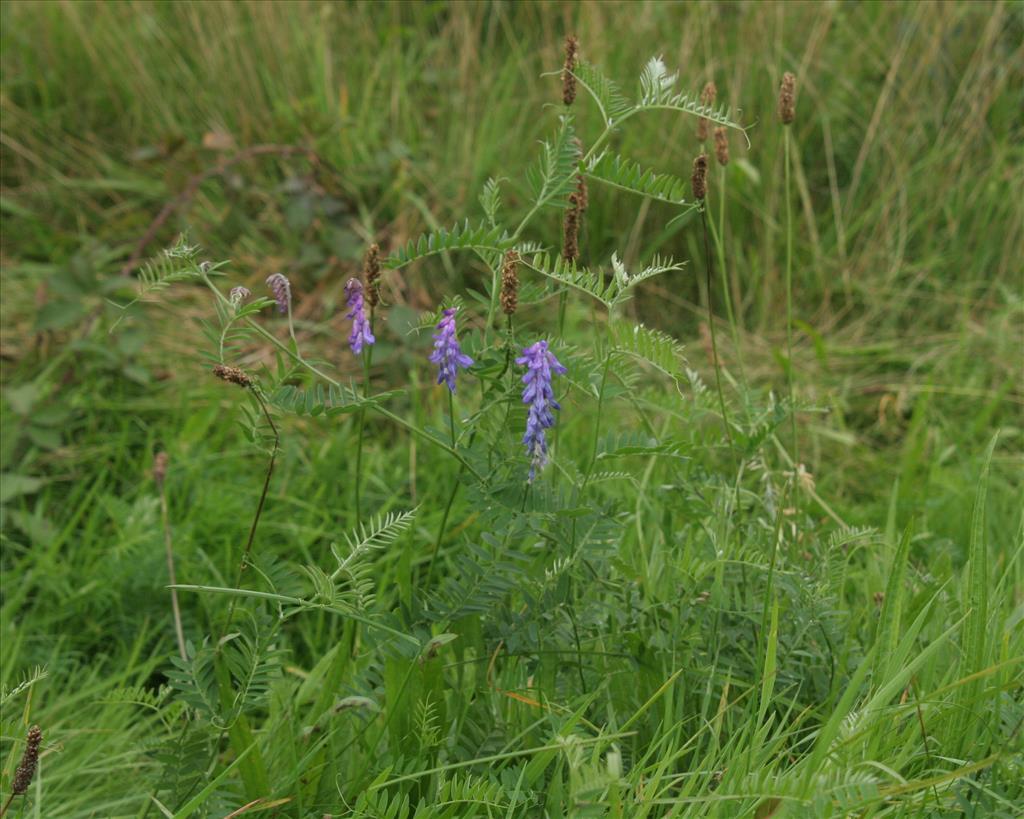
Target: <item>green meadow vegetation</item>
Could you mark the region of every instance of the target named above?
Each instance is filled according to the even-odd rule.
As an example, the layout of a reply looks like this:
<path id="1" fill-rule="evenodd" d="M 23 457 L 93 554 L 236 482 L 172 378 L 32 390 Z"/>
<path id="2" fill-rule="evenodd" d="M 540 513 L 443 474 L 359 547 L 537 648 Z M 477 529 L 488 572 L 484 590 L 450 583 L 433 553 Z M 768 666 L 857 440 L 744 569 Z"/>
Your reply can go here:
<path id="1" fill-rule="evenodd" d="M 4 817 L 722 817 L 1020 817 L 1024 803 L 1024 126 L 1024 16 L 1014 3 L 10 2 L 0 6 L 2 273 L 0 496 L 0 806 Z"/>

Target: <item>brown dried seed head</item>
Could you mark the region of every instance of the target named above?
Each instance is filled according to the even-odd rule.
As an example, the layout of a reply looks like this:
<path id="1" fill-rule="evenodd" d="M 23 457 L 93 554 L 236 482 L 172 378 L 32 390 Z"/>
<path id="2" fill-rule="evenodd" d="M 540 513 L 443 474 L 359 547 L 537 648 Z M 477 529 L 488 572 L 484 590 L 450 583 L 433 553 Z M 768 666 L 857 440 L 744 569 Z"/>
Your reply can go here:
<path id="1" fill-rule="evenodd" d="M 508 250 L 505 255 L 502 269 L 500 299 L 503 312 L 507 315 L 513 315 L 516 311 L 518 303 L 518 296 L 519 280 L 518 275 L 519 253 L 514 250 Z"/>
<path id="2" fill-rule="evenodd" d="M 579 234 L 580 200 L 578 192 L 572 192 L 569 196 L 569 205 L 565 212 L 563 227 L 563 243 L 562 258 L 568 262 L 575 262 L 579 255 Z"/>
<path id="3" fill-rule="evenodd" d="M 166 452 L 162 451 L 155 454 L 153 465 L 153 476 L 154 480 L 158 486 L 162 485 L 166 476 L 168 465 L 169 457 Z"/>
<path id="4" fill-rule="evenodd" d="M 36 772 L 42 736 L 41 730 L 37 724 L 29 729 L 26 740 L 26 747 L 12 780 L 12 795 L 21 795 L 26 793 Z"/>
<path id="5" fill-rule="evenodd" d="M 578 207 L 581 215 L 586 212 L 589 205 L 589 194 L 587 185 L 584 177 L 581 173 L 578 177 L 576 193 Z"/>
<path id="6" fill-rule="evenodd" d="M 254 383 L 252 378 L 240 368 L 223 365 L 216 365 L 213 369 L 214 375 L 225 381 L 236 384 L 244 388 L 251 387 Z"/>
<path id="7" fill-rule="evenodd" d="M 715 153 L 718 163 L 722 166 L 726 166 L 730 160 L 727 130 L 724 126 L 718 126 L 714 132 Z"/>
<path id="8" fill-rule="evenodd" d="M 717 89 L 714 81 L 709 81 L 705 86 L 700 95 L 701 104 L 706 107 L 710 107 L 714 104 L 717 94 Z M 699 142 L 705 142 L 708 138 L 710 124 L 708 119 L 704 117 L 700 117 L 698 121 L 697 137 Z"/>
<path id="9" fill-rule="evenodd" d="M 563 101 L 566 106 L 572 105 L 576 96 L 576 79 L 573 73 L 577 65 L 578 45 L 578 39 L 572 35 L 568 35 L 565 40 L 565 60 L 562 73 L 563 89 Z"/>
<path id="10" fill-rule="evenodd" d="M 778 114 L 781 122 L 785 125 L 792 123 L 795 117 L 795 102 L 796 80 L 795 76 L 790 72 L 786 72 L 783 76 L 780 87 L 778 102 Z"/>
<path id="11" fill-rule="evenodd" d="M 379 283 L 381 272 L 379 244 L 374 243 L 369 246 L 364 259 L 363 275 L 366 286 L 366 300 L 373 309 L 379 304 L 380 288 Z"/>
<path id="12" fill-rule="evenodd" d="M 698 200 L 702 200 L 706 197 L 708 163 L 706 155 L 703 153 L 696 157 L 693 163 L 693 172 L 691 178 L 691 183 L 694 199 Z"/>

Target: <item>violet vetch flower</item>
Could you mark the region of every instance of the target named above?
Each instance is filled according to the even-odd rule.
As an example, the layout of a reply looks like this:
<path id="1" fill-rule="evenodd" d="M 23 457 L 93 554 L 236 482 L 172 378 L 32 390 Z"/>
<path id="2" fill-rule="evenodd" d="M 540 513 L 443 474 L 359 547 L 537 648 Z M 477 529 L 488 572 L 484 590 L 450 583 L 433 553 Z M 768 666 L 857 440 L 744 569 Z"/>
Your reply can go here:
<path id="1" fill-rule="evenodd" d="M 455 315 L 458 308 L 448 308 L 443 311 L 442 317 L 437 326 L 439 332 L 433 336 L 434 340 L 434 351 L 431 355 L 429 360 L 439 366 L 439 370 L 437 384 L 445 383 L 453 395 L 456 391 L 456 377 L 458 368 L 465 368 L 473 365 L 473 360 L 462 352 L 457 336 Z"/>
<path id="2" fill-rule="evenodd" d="M 282 314 L 288 313 L 291 302 L 291 291 L 289 279 L 280 273 L 274 273 L 266 279 L 266 283 L 270 290 L 277 304 L 279 312 Z"/>
<path id="3" fill-rule="evenodd" d="M 523 350 L 523 355 L 516 359 L 516 363 L 528 368 L 522 379 L 525 386 L 522 395 L 523 402 L 529 404 L 526 431 L 522 440 L 531 459 L 529 479 L 532 483 L 537 472 L 546 466 L 548 449 L 545 430 L 554 425 L 553 410 L 560 409 L 551 386 L 552 373 L 564 374 L 568 371 L 549 350 L 547 341 L 541 340 Z"/>
<path id="4" fill-rule="evenodd" d="M 346 317 L 352 319 L 352 327 L 349 338 L 350 347 L 353 353 L 358 354 L 362 351 L 364 345 L 373 345 L 375 341 L 365 310 L 363 284 L 358 280 L 352 277 L 346 284 L 345 289 L 349 311 Z"/>

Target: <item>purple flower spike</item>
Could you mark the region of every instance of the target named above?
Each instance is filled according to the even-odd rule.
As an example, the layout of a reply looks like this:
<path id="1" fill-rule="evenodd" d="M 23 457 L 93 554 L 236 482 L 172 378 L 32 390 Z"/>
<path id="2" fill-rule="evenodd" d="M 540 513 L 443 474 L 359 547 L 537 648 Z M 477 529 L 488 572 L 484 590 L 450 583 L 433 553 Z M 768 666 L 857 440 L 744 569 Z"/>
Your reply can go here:
<path id="1" fill-rule="evenodd" d="M 434 340 L 434 351 L 431 355 L 429 360 L 439 366 L 439 370 L 437 384 L 445 383 L 453 395 L 456 391 L 456 381 L 457 369 L 471 366 L 474 362 L 470 357 L 462 353 L 457 336 L 455 316 L 457 308 L 448 308 L 443 311 L 443 316 L 437 326 L 439 332 L 433 336 Z"/>
<path id="2" fill-rule="evenodd" d="M 352 319 L 352 327 L 349 339 L 350 347 L 353 353 L 358 354 L 362 351 L 364 345 L 373 345 L 375 341 L 365 310 L 363 285 L 359 280 L 352 278 L 346 284 L 345 289 L 349 311 L 346 317 Z"/>
<path id="3" fill-rule="evenodd" d="M 291 291 L 289 279 L 280 273 L 274 273 L 266 279 L 266 283 L 277 303 L 279 312 L 282 314 L 288 313 L 291 302 Z"/>
<path id="4" fill-rule="evenodd" d="M 530 405 L 527 420 L 526 431 L 522 440 L 531 459 L 529 481 L 533 481 L 538 471 L 543 469 L 547 462 L 548 451 L 545 430 L 554 425 L 553 410 L 560 409 L 551 387 L 552 373 L 564 374 L 568 371 L 549 350 L 547 341 L 541 340 L 523 350 L 523 355 L 516 359 L 516 363 L 528 368 L 522 379 L 524 386 L 522 401 Z"/>

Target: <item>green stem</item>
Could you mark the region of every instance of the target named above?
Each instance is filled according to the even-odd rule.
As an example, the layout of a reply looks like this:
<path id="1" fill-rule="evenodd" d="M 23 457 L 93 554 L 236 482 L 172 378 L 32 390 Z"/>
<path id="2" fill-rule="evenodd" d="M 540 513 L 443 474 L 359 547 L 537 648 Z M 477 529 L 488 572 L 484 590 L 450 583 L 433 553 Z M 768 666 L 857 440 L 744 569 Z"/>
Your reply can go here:
<path id="1" fill-rule="evenodd" d="M 724 398 L 724 393 L 721 380 L 712 301 L 712 261 L 708 241 L 708 222 L 705 208 L 701 208 L 701 214 L 704 237 L 706 269 L 708 319 L 712 348 L 713 365 L 722 419 L 731 450 L 736 455 L 735 444 Z"/>
<path id="2" fill-rule="evenodd" d="M 354 491 L 354 498 L 356 517 L 356 526 L 360 526 L 362 521 L 361 506 L 362 458 L 365 428 L 365 405 L 360 408 L 357 421 L 358 427 L 358 437 L 356 457 L 356 471 Z M 373 348 L 371 344 L 362 351 L 363 375 L 363 398 L 369 398 L 370 366 Z M 372 310 L 371 312 L 371 334 L 372 332 Z"/>
<path id="3" fill-rule="evenodd" d="M 738 325 L 733 307 L 731 291 L 729 284 L 725 256 L 724 244 L 725 232 L 725 204 L 726 168 L 719 166 L 719 215 L 717 229 L 714 221 L 709 221 L 712 238 L 715 244 L 726 310 L 737 358 L 741 384 L 746 385 L 745 369 L 738 331 Z"/>
<path id="4" fill-rule="evenodd" d="M 280 439 L 278 430 L 257 387 L 253 386 L 252 391 L 274 435 L 274 441 L 261 493 L 239 564 L 234 585 L 235 588 L 240 588 L 243 573 L 251 551 L 257 527 L 263 510 L 275 464 Z M 233 597 L 229 604 L 229 608 L 225 624 L 222 631 L 218 647 L 229 632 L 232 622 L 237 598 Z"/>
<path id="5" fill-rule="evenodd" d="M 581 497 L 588 484 L 594 467 L 596 463 L 603 410 L 605 388 L 611 360 L 611 350 L 606 354 L 599 391 L 597 413 L 594 436 L 592 446 L 591 456 L 581 486 Z"/>
<path id="6" fill-rule="evenodd" d="M 791 427 L 795 464 L 794 470 L 799 468 L 800 461 L 796 419 L 796 409 L 794 401 L 794 388 L 792 342 L 793 311 L 792 306 L 792 247 L 793 237 L 791 187 L 791 165 L 790 126 L 784 126 L 786 221 L 787 230 L 786 241 L 786 302 L 787 324 L 787 369 Z"/>
<path id="7" fill-rule="evenodd" d="M 424 587 L 428 587 L 431 579 L 436 558 L 444 535 L 451 510 L 457 494 L 464 469 L 463 466 L 458 473 L 443 514 L 434 546 L 428 565 Z M 454 395 L 449 391 L 448 396 L 451 443 L 454 450 L 456 444 L 456 434 L 454 418 Z"/>
<path id="8" fill-rule="evenodd" d="M 492 278 L 490 298 L 486 323 L 484 328 L 483 341 L 484 348 L 486 348 L 488 343 L 488 337 L 493 323 L 496 307 L 500 292 L 500 271 L 502 262 L 500 257 L 497 266 L 492 266 Z"/>

